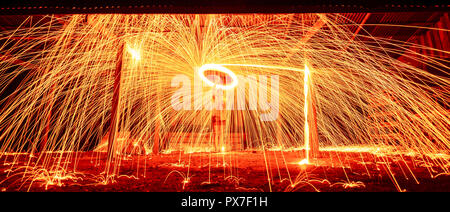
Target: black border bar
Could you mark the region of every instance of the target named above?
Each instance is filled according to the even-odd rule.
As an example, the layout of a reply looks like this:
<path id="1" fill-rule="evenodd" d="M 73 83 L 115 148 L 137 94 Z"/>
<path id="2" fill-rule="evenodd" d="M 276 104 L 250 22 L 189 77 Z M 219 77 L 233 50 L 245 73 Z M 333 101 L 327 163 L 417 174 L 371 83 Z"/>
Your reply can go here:
<path id="1" fill-rule="evenodd" d="M 61 1 L 51 0 L 34 0 L 22 1 L 3 1 L 0 4 L 0 15 L 27 15 L 50 14 L 81 14 L 104 13 L 143 14 L 144 13 L 181 13 L 186 14 L 231 13 L 334 13 L 357 12 L 419 12 L 450 11 L 450 3 L 446 3 L 434 0 L 424 1 L 411 1 L 401 0 L 393 1 L 383 0 L 373 1 L 351 0 L 227 0 L 223 1 L 211 0 L 116 0 L 109 1 L 95 0 L 80 0 L 76 1 L 72 0 Z"/>

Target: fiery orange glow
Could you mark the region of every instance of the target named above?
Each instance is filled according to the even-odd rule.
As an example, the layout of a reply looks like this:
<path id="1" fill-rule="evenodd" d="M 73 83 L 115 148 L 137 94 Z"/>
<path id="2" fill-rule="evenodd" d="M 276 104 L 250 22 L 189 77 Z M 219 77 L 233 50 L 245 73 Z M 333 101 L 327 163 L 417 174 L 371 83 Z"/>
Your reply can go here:
<path id="1" fill-rule="evenodd" d="M 306 158 L 298 162 L 299 165 L 304 165 L 309 164 L 309 162 L 308 158 Z"/>
<path id="2" fill-rule="evenodd" d="M 17 185 L 14 177 L 19 177 L 24 186 L 42 185 L 47 188 L 89 181 L 88 185 L 110 185 L 121 178 L 140 179 L 149 178 L 153 170 L 160 168 L 169 169 L 161 185 L 175 181 L 183 191 L 191 188 L 199 181 L 212 187 L 218 174 L 222 183 L 241 191 L 260 191 L 260 187 L 243 187 L 244 179 L 261 166 L 267 183 L 263 190 L 295 191 L 304 188 L 320 191 L 324 188 L 363 189 L 369 186 L 362 179 L 373 179 L 377 176 L 387 176 L 397 191 L 405 191 L 403 179 L 419 184 L 418 176 L 445 177 L 450 173 L 450 123 L 448 98 L 450 83 L 449 77 L 434 74 L 391 57 L 388 53 L 401 50 L 414 55 L 413 59 L 443 72 L 448 71 L 448 59 L 420 55 L 409 48 L 414 44 L 406 42 L 401 43 L 368 35 L 356 35 L 348 26 L 339 22 L 343 17 L 338 14 L 302 14 L 302 19 L 294 20 L 285 14 L 271 15 L 264 19 L 262 15 L 231 15 L 211 14 L 205 15 L 157 14 L 153 15 L 94 14 L 90 15 L 68 15 L 37 26 L 26 26 L 0 34 L 5 43 L 0 49 L 0 82 L 5 89 L 19 76 L 27 76 L 8 97 L 0 102 L 0 157 L 4 162 L 5 177 L 0 186 L 5 187 Z M 309 99 L 313 99 L 317 121 L 317 133 L 321 151 L 317 158 L 310 158 L 310 120 Z M 225 84 L 214 83 L 205 76 L 207 70 L 225 73 L 233 81 Z M 224 91 L 223 110 L 210 109 L 214 90 Z M 341 179 L 321 178 L 309 174 L 322 168 L 339 172 Z M 184 106 L 175 109 L 171 101 L 180 87 L 189 89 L 179 98 Z M 181 75 L 192 84 L 172 86 L 172 79 Z M 43 39 L 12 41 L 11 36 L 36 37 Z M 276 120 L 265 121 L 260 118 L 275 110 Z M 445 50 L 413 45 L 418 48 L 450 54 Z M 197 170 L 205 170 L 206 175 L 192 174 Z M 17 64 L 18 58 L 30 61 Z M 448 33 L 448 29 L 430 29 Z M 201 82 L 199 87 L 195 81 L 198 76 Z M 45 45 L 44 50 L 34 50 Z"/>

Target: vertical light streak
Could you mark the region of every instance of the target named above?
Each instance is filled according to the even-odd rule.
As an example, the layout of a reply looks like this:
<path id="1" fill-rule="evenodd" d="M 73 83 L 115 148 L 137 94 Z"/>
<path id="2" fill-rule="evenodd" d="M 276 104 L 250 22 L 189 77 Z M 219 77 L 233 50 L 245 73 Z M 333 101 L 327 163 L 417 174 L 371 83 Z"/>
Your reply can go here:
<path id="1" fill-rule="evenodd" d="M 304 140 L 305 144 L 306 161 L 301 162 L 302 164 L 306 163 L 309 164 L 310 162 L 309 154 L 310 148 L 309 134 L 310 135 L 308 120 L 308 108 L 309 104 L 308 100 L 309 86 L 309 78 L 310 72 L 308 67 L 306 63 L 305 62 L 304 77 L 304 81 L 303 79 L 304 85 L 304 118 L 305 116 L 304 125 Z"/>

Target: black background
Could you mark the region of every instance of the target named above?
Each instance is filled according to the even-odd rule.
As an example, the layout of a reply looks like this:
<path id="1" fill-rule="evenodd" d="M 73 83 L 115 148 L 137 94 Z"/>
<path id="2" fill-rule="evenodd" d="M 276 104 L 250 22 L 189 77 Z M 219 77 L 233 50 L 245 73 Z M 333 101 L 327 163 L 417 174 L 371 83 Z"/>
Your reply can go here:
<path id="1" fill-rule="evenodd" d="M 197 211 L 265 211 L 286 212 L 290 211 L 303 212 L 309 212 L 328 211 L 332 212 L 343 211 L 357 211 L 361 212 L 372 211 L 380 212 L 389 211 L 407 211 L 411 210 L 436 211 L 442 211 L 449 207 L 445 202 L 445 194 L 435 193 L 436 194 L 418 193 L 226 193 L 189 193 L 185 192 L 175 193 L 169 193 L 163 192 L 161 193 L 0 193 L 0 203 L 5 211 L 25 210 L 28 211 L 86 211 L 117 211 L 130 212 L 134 211 L 145 212 L 159 211 L 157 212 L 182 211 L 188 210 Z M 183 198 L 189 197 L 194 198 L 210 198 L 223 199 L 227 196 L 268 196 L 268 207 L 231 207 L 225 208 L 216 204 L 212 210 L 205 207 L 182 207 L 181 202 Z"/>
<path id="2" fill-rule="evenodd" d="M 63 14 L 86 13 L 293 13 L 316 12 L 326 13 L 341 12 L 383 12 L 406 11 L 449 11 L 450 7 L 449 1 L 437 0 L 418 1 L 404 0 L 398 0 L 394 1 L 384 0 L 296 0 L 111 0 L 107 1 L 103 0 L 40 0 L 12 0 L 0 2 L 0 15 L 21 14 Z"/>

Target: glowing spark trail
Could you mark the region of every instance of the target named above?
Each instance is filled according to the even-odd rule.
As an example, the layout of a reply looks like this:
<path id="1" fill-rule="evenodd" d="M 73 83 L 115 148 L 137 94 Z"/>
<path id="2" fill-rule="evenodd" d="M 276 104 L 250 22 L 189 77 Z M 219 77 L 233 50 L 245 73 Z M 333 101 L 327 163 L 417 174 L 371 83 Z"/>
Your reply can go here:
<path id="1" fill-rule="evenodd" d="M 202 66 L 201 66 L 198 71 L 199 75 L 201 78 L 208 86 L 213 87 L 220 89 L 227 90 L 234 88 L 238 84 L 238 80 L 236 75 L 230 70 L 220 65 L 214 64 L 206 64 Z M 208 79 L 209 78 L 205 77 L 204 72 L 208 70 L 213 70 L 222 72 L 226 74 L 231 77 L 232 81 L 232 83 L 226 85 L 216 84 Z"/>

